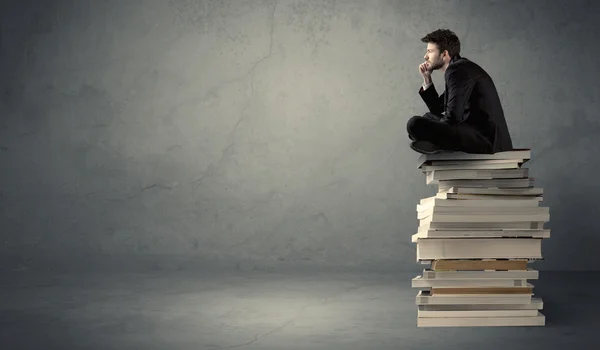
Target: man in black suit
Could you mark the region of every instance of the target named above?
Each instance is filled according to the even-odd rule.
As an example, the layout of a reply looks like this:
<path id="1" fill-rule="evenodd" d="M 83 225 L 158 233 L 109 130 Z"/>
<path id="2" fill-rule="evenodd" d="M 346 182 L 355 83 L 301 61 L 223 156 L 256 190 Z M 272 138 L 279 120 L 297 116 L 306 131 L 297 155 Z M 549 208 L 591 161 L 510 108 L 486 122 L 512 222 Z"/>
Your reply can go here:
<path id="1" fill-rule="evenodd" d="M 411 148 L 415 151 L 426 154 L 433 154 L 445 151 L 461 151 L 469 153 L 485 153 L 490 154 L 513 149 L 512 143 L 500 99 L 494 84 L 488 73 L 475 63 L 460 55 L 460 41 L 454 33 L 446 29 L 438 29 L 420 40 L 427 44 L 425 60 L 418 68 L 425 82 L 418 92 L 430 111 L 424 115 L 412 117 L 407 124 L 408 135 L 412 139 Z M 444 94 L 438 96 L 430 75 L 434 69 L 444 71 L 445 85 Z"/>

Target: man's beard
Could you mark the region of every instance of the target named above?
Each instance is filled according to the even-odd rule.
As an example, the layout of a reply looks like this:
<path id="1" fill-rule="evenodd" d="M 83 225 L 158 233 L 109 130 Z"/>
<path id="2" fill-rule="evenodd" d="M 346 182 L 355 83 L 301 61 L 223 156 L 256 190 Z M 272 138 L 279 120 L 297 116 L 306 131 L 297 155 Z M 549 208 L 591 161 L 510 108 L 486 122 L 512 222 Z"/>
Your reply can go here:
<path id="1" fill-rule="evenodd" d="M 438 70 L 443 67 L 443 61 L 441 60 L 437 61 L 435 61 L 431 63 L 432 70 Z"/>

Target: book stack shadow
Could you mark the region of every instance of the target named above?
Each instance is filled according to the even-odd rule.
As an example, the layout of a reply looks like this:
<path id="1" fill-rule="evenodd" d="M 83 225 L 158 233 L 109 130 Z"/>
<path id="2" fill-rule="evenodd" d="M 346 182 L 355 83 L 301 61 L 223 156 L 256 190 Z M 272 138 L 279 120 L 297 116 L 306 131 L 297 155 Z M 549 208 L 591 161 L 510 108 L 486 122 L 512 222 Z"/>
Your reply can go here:
<path id="1" fill-rule="evenodd" d="M 426 176 L 426 184 L 438 186 L 435 195 L 421 200 L 417 206 L 418 232 L 411 237 L 416 246 L 417 262 L 426 266 L 421 274 L 412 279 L 412 287 L 419 289 L 416 299 L 418 327 L 500 326 L 544 326 L 543 300 L 534 294 L 534 285 L 529 281 L 539 279 L 539 271 L 530 267 L 535 261 L 542 260 L 542 240 L 550 237 L 550 230 L 543 227 L 549 220 L 549 208 L 541 206 L 544 190 L 534 185 L 535 178 L 530 177 L 529 170 L 523 166 L 531 157 L 530 149 L 517 149 L 493 154 L 471 154 L 460 152 L 445 152 L 432 155 L 421 155 L 418 166 Z"/>

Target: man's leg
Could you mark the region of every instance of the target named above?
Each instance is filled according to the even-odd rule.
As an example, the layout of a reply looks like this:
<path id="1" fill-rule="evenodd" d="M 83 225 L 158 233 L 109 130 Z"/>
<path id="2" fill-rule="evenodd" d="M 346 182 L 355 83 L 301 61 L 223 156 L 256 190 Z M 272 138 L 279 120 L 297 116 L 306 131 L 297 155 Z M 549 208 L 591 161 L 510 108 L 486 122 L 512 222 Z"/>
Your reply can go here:
<path id="1" fill-rule="evenodd" d="M 433 144 L 439 148 L 449 150 L 453 150 L 459 146 L 459 140 L 455 128 L 444 122 L 442 122 L 440 117 L 431 113 L 427 113 L 422 116 L 414 116 L 407 122 L 407 130 L 410 138 L 414 141 L 425 141 Z"/>
<path id="2" fill-rule="evenodd" d="M 461 151 L 469 153 L 492 153 L 491 143 L 472 127 L 466 124 L 461 124 L 452 126 L 440 120 L 437 116 L 427 113 L 423 117 L 419 116 L 412 117 L 407 124 L 407 129 L 409 136 L 413 141 L 411 147 L 417 151 L 423 153 L 435 153 L 443 150 L 450 151 Z"/>
<path id="3" fill-rule="evenodd" d="M 410 139 L 414 141 L 423 140 L 423 138 L 417 138 L 414 133 L 415 131 L 415 123 L 420 125 L 420 119 L 424 118 L 430 120 L 436 121 L 440 121 L 441 117 L 436 115 L 429 112 L 428 112 L 421 116 L 415 116 L 410 119 L 407 124 L 407 128 L 408 134 Z M 419 127 L 417 124 L 417 128 L 419 129 Z"/>
<path id="4" fill-rule="evenodd" d="M 467 124 L 462 123 L 451 127 L 455 129 L 458 136 L 460 147 L 459 145 L 459 150 L 468 153 L 489 154 L 493 154 L 493 147 L 491 142 L 473 127 Z"/>

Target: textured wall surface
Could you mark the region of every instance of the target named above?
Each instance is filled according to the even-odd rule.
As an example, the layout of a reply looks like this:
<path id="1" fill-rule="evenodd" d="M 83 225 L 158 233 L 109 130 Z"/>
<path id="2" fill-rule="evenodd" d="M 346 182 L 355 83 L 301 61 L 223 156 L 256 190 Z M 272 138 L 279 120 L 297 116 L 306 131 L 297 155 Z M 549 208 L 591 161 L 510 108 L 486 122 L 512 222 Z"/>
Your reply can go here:
<path id="1" fill-rule="evenodd" d="M 552 238 L 543 242 L 545 261 L 536 266 L 542 270 L 598 269 L 600 240 L 597 173 L 600 145 L 598 45 L 600 3 L 588 1 L 265 1 L 249 0 L 211 1 L 83 1 L 3 1 L 1 7 L 0 201 L 0 252 L 3 268 L 27 268 L 56 263 L 78 266 L 143 262 L 162 269 L 166 261 L 177 261 L 176 266 L 213 260 L 247 264 L 293 263 L 300 262 L 362 266 L 379 264 L 409 270 L 417 268 L 411 236 L 417 228 L 415 207 L 419 199 L 435 193 L 416 166 L 417 155 L 409 148 L 405 125 L 409 117 L 427 111 L 417 92 L 422 80 L 416 67 L 423 61 L 425 46 L 419 38 L 441 26 L 454 30 L 462 40 L 462 55 L 482 65 L 493 77 L 501 95 L 515 146 L 532 148 L 531 174 L 546 191 L 544 206 L 550 206 Z M 443 90 L 443 73 L 433 73 L 439 93 Z"/>

